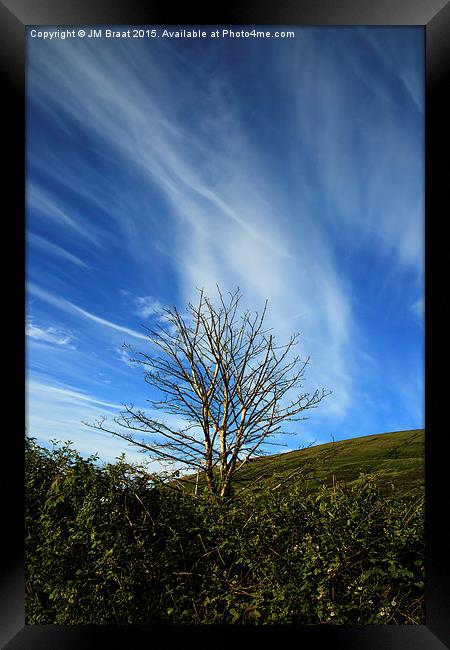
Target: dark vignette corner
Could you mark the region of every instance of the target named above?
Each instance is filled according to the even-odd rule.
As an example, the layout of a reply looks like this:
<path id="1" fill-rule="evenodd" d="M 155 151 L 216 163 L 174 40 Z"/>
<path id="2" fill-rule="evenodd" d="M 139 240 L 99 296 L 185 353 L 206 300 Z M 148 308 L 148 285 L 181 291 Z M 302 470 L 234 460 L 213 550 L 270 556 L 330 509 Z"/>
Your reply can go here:
<path id="1" fill-rule="evenodd" d="M 24 382 L 24 344 L 23 340 L 24 290 L 24 245 L 23 241 L 24 223 L 24 110 L 24 74 L 25 68 L 24 27 L 11 12 L 0 3 L 0 71 L 2 82 L 2 102 L 4 109 L 2 145 L 4 162 L 2 191 L 4 210 L 4 236 L 5 251 L 2 257 L 5 262 L 3 271 L 4 309 L 4 346 L 8 359 L 5 365 L 8 369 L 5 394 L 8 404 L 5 414 L 4 432 L 2 448 L 4 461 L 2 470 L 3 486 L 2 513 L 3 547 L 1 563 L 0 601 L 0 645 L 13 636 L 24 624 L 24 532 L 23 528 L 24 496 L 23 440 L 24 422 L 23 392 Z M 12 312 L 17 318 L 8 318 Z M 11 404 L 12 395 L 15 399 Z"/>
<path id="2" fill-rule="evenodd" d="M 442 424 L 446 399 L 443 379 L 444 359 L 442 353 L 444 326 L 448 328 L 449 316 L 448 301 L 442 300 L 445 290 L 442 282 L 448 279 L 448 247 L 440 232 L 448 203 L 448 165 L 442 163 L 450 145 L 448 122 L 450 107 L 448 99 L 448 82 L 450 70 L 450 2 L 426 25 L 426 81 L 425 170 L 425 297 L 426 311 L 425 322 L 426 340 L 425 344 L 426 430 L 426 574 L 427 578 L 426 597 L 426 623 L 429 630 L 450 648 L 450 565 L 442 504 L 447 503 L 449 494 L 447 457 L 440 447 L 445 444 Z"/>

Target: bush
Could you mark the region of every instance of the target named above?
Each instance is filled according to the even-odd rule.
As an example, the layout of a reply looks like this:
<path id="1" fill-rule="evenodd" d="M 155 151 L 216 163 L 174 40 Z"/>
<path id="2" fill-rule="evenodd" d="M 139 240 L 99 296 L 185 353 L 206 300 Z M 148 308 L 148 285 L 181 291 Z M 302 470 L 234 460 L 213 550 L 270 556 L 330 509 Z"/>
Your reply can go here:
<path id="1" fill-rule="evenodd" d="M 302 485 L 291 485 L 283 491 L 266 488 L 225 501 L 201 495 L 195 497 L 178 491 L 172 485 L 121 460 L 100 467 L 95 456 L 84 459 L 68 445 L 46 451 L 28 439 L 26 454 L 27 507 L 26 512 L 26 619 L 28 624 L 258 624 L 422 624 L 424 619 L 423 495 L 420 491 L 408 498 L 385 498 L 371 477 L 362 477 L 353 488 L 324 489 L 311 496 Z"/>

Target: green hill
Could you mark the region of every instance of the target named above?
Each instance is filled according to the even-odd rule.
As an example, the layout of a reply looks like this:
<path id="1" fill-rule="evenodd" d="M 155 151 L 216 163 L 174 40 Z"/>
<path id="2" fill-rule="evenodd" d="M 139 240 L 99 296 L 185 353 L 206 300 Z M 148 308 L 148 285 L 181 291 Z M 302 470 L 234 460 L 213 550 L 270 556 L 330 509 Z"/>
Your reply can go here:
<path id="1" fill-rule="evenodd" d="M 289 482 L 303 480 L 308 491 L 315 491 L 324 483 L 331 486 L 335 483 L 351 484 L 362 473 L 375 475 L 377 483 L 396 494 L 407 494 L 414 487 L 424 485 L 424 446 L 425 430 L 417 429 L 364 436 L 312 446 L 304 449 L 250 459 L 235 476 L 235 490 L 252 489 L 259 484 L 272 484 L 274 488 L 282 484 L 289 485 Z M 196 475 L 182 478 L 183 484 L 191 489 L 195 489 Z M 200 489 L 203 482 L 200 475 L 198 482 Z"/>

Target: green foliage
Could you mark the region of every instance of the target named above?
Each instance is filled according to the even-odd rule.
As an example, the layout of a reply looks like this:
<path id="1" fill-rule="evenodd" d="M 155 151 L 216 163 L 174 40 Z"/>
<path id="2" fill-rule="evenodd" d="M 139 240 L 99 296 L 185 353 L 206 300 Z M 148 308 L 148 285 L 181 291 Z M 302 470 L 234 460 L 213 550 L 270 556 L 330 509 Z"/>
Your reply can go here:
<path id="1" fill-rule="evenodd" d="M 27 563 L 26 618 L 28 624 L 251 624 L 423 624 L 424 612 L 423 522 L 423 491 L 419 488 L 407 498 L 384 498 L 372 477 L 363 475 L 351 487 L 336 486 L 309 493 L 301 483 L 287 484 L 276 490 L 264 487 L 224 501 L 204 494 L 193 496 L 174 489 L 168 482 L 146 475 L 139 468 L 121 461 L 99 467 L 95 457 L 84 459 L 68 445 L 47 451 L 28 439 L 26 459 L 27 501 Z"/>

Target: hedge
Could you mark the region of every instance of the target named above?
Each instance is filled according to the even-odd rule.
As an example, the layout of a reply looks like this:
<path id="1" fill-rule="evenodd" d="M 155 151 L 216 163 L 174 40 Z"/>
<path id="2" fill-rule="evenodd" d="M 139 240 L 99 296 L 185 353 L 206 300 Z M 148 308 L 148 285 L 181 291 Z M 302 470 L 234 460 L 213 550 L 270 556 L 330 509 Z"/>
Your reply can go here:
<path id="1" fill-rule="evenodd" d="M 387 498 L 371 476 L 362 476 L 353 487 L 337 486 L 311 494 L 298 482 L 277 491 L 265 486 L 251 493 L 226 500 L 183 493 L 165 478 L 147 474 L 138 466 L 125 463 L 122 457 L 114 463 L 100 465 L 96 456 L 84 458 L 68 444 L 44 449 L 28 438 L 26 445 L 26 623 L 35 624 L 79 625 L 84 624 L 248 624 L 352 624 L 424 624 L 424 492 L 418 489 L 406 498 Z"/>

